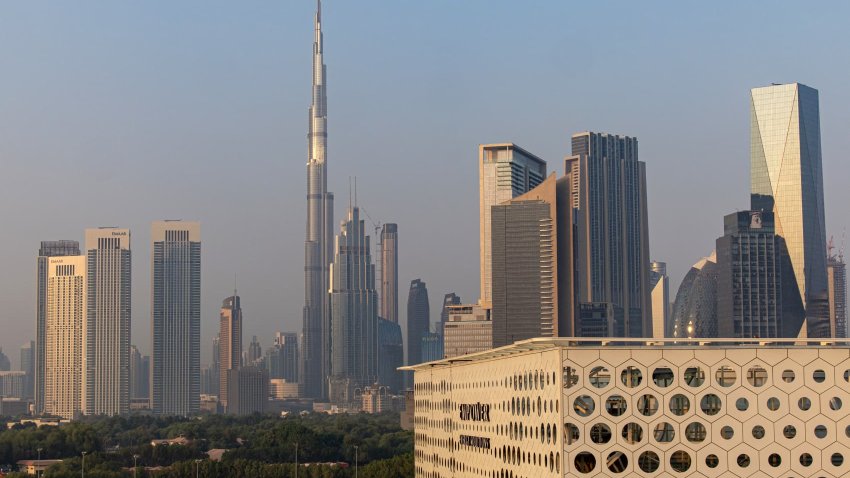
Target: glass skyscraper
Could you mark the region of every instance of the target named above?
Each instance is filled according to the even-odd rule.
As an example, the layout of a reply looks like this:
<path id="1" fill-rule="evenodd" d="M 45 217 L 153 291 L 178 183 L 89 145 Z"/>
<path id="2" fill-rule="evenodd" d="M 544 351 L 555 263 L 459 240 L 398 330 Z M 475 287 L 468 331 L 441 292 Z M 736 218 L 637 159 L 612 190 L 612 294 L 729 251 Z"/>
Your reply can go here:
<path id="1" fill-rule="evenodd" d="M 819 99 L 817 90 L 798 83 L 792 83 L 751 89 L 751 209 L 774 212 L 776 234 L 784 237 L 788 250 L 800 299 L 807 312 L 807 330 L 803 332 L 812 338 L 829 334 L 828 317 L 822 317 L 807 306 L 812 300 L 825 294 L 827 290 L 826 243 L 824 201 L 819 121 Z"/>

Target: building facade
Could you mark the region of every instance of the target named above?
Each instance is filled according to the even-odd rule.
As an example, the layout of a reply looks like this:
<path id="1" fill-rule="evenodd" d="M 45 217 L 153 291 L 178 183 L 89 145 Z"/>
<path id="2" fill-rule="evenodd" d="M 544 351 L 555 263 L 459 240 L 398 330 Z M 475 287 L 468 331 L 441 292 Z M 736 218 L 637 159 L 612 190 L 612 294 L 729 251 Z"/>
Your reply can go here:
<path id="1" fill-rule="evenodd" d="M 646 176 L 645 163 L 638 160 L 638 143 L 637 138 L 585 131 L 572 136 L 572 156 L 565 159 L 565 170 L 570 192 L 568 200 L 574 211 L 572 216 L 575 234 L 573 241 L 575 279 L 570 285 L 575 289 L 566 295 L 577 298 L 578 303 L 611 303 L 617 320 L 613 332 L 616 336 L 633 337 L 649 337 L 652 331 L 651 290 L 649 283 L 649 251 Z M 577 323 L 574 330 L 590 330 Z"/>
<path id="2" fill-rule="evenodd" d="M 189 415 L 199 412 L 200 378 L 200 326 L 201 304 L 201 238 L 200 223 L 188 221 L 157 221 L 152 224 L 151 291 L 152 340 L 153 350 L 151 361 L 151 404 L 153 412 L 160 415 Z"/>
<path id="3" fill-rule="evenodd" d="M 107 228 L 89 229 L 85 230 L 85 245 L 87 256 L 87 317 L 85 329 L 85 357 L 84 364 L 85 378 L 85 414 L 90 415 L 120 415 L 129 413 L 130 365 L 129 361 L 131 318 L 131 238 L 129 229 Z"/>
<path id="4" fill-rule="evenodd" d="M 225 407 L 225 413 L 233 415 L 250 415 L 256 413 L 265 413 L 268 407 L 269 395 L 269 378 L 268 371 L 254 365 L 234 368 L 227 371 L 227 403 Z"/>
<path id="5" fill-rule="evenodd" d="M 379 357 L 378 372 L 378 384 L 388 387 L 391 392 L 397 393 L 403 389 L 402 375 L 398 368 L 404 365 L 404 360 L 403 337 L 400 324 L 379 317 L 378 322 L 378 343 L 379 349 L 378 353 Z"/>
<path id="6" fill-rule="evenodd" d="M 493 325 L 490 316 L 491 310 L 483 307 L 478 304 L 458 304 L 447 307 L 447 319 L 443 328 L 444 352 L 445 358 L 450 358 L 491 349 L 493 345 Z"/>
<path id="7" fill-rule="evenodd" d="M 445 323 L 448 321 L 449 313 L 449 307 L 462 304 L 461 297 L 454 292 L 450 292 L 445 295 L 443 301 L 440 317 L 440 321 L 435 331 L 436 332 L 442 335 Z"/>
<path id="8" fill-rule="evenodd" d="M 652 338 L 659 338 L 672 337 L 672 323 L 670 310 L 669 283 L 665 262 L 652 261 L 650 265 L 650 281 L 652 312 Z"/>
<path id="9" fill-rule="evenodd" d="M 142 355 L 136 346 L 131 346 L 130 355 L 130 396 L 131 400 L 150 399 L 150 366 L 151 360 L 149 355 Z"/>
<path id="10" fill-rule="evenodd" d="M 430 307 L 426 283 L 418 279 L 411 281 L 408 297 L 407 308 L 407 365 L 420 363 L 422 355 L 422 337 L 430 333 Z"/>
<path id="11" fill-rule="evenodd" d="M 231 378 L 230 372 L 241 368 L 242 356 L 242 332 L 243 328 L 241 302 L 239 296 L 235 294 L 225 299 L 220 310 L 219 347 L 219 364 L 220 368 L 219 373 L 220 380 L 219 389 L 219 402 L 224 409 L 228 410 L 229 400 L 229 395 L 232 390 L 229 385 Z"/>
<path id="12" fill-rule="evenodd" d="M 277 332 L 274 341 L 274 346 L 268 349 L 267 353 L 268 361 L 268 368 L 271 379 L 284 379 L 288 383 L 299 383 L 299 368 L 300 360 L 299 355 L 298 338 L 297 333 L 289 333 Z"/>
<path id="13" fill-rule="evenodd" d="M 23 398 L 34 398 L 34 361 L 35 341 L 28 341 L 20 347 L 20 358 L 21 370 L 25 373 L 24 394 Z"/>
<path id="14" fill-rule="evenodd" d="M 79 242 L 70 240 L 60 240 L 58 241 L 42 241 L 38 252 L 37 263 L 36 306 L 36 335 L 34 357 L 34 380 L 35 410 L 37 414 L 44 410 L 44 390 L 46 355 L 45 348 L 46 344 L 47 292 L 49 257 L 80 256 Z"/>
<path id="15" fill-rule="evenodd" d="M 682 281 L 677 292 L 673 308 L 673 327 L 672 338 L 718 338 L 718 317 L 717 306 L 718 268 L 716 254 L 711 255 L 702 259 L 692 266 Z"/>
<path id="16" fill-rule="evenodd" d="M 26 389 L 27 379 L 25 371 L 0 371 L 0 397 L 10 398 L 25 399 L 26 398 Z"/>
<path id="17" fill-rule="evenodd" d="M 534 188 L 546 178 L 546 162 L 513 143 L 479 145 L 479 152 L 480 260 L 480 301 L 485 307 L 489 307 L 492 299 L 491 224 L 491 207 L 524 194 Z"/>
<path id="18" fill-rule="evenodd" d="M 810 337 L 825 337 L 829 335 L 829 318 L 809 312 L 809 301 L 827 294 L 827 259 L 822 165 L 819 117 L 819 95 L 817 90 L 798 83 L 792 83 L 751 89 L 751 210 L 774 212 L 776 234 L 785 239 L 800 301 L 806 312 L 806 335 Z"/>
<path id="19" fill-rule="evenodd" d="M 44 390 L 43 413 L 68 419 L 78 418 L 84 412 L 84 365 L 86 308 L 87 268 L 87 256 L 73 256 L 49 257 L 46 264 L 45 301 L 45 332 Z"/>
<path id="20" fill-rule="evenodd" d="M 383 224 L 381 231 L 380 246 L 381 253 L 380 260 L 380 303 L 379 316 L 394 323 L 398 323 L 398 229 L 397 224 L 391 223 Z"/>
<path id="21" fill-rule="evenodd" d="M 842 255 L 835 256 L 831 254 L 828 259 L 827 265 L 828 269 L 828 292 L 830 312 L 830 325 L 832 338 L 844 338 L 848 337 L 847 322 L 847 303 L 846 266 Z"/>
<path id="22" fill-rule="evenodd" d="M 494 350 L 412 368 L 415 372 L 414 458 L 416 478 L 639 476 L 747 477 L 752 476 L 847 476 L 850 472 L 846 434 L 850 432 L 850 419 L 845 411 L 850 395 L 847 391 L 850 374 L 850 349 L 847 345 L 814 343 L 793 345 L 768 339 L 752 342 L 716 341 L 698 345 L 674 345 L 672 338 L 650 342 L 635 340 L 605 346 L 568 339 L 534 339 Z"/>

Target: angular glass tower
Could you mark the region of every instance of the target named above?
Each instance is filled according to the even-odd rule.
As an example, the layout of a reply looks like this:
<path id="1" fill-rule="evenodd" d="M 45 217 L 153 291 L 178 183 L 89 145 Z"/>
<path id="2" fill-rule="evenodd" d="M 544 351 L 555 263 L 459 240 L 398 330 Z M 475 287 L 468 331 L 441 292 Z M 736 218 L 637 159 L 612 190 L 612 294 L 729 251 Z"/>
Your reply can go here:
<path id="1" fill-rule="evenodd" d="M 798 83 L 792 83 L 751 89 L 751 197 L 752 209 L 774 212 L 776 233 L 785 239 L 803 307 L 807 309 L 807 335 L 812 337 L 828 335 L 828 317 L 817 317 L 808 306 L 811 300 L 827 291 L 825 218 L 819 122 L 819 99 L 817 90 Z"/>

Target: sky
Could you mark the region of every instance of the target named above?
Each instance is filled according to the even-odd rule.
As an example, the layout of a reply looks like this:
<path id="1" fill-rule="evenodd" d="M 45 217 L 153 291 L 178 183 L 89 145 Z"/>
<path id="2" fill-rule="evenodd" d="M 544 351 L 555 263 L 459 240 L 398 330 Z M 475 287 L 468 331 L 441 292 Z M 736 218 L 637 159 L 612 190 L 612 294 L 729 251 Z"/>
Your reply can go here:
<path id="1" fill-rule="evenodd" d="M 443 294 L 454 290 L 468 303 L 478 299 L 478 214 L 477 149 L 481 143 L 513 142 L 547 160 L 551 171 L 562 173 L 572 134 L 587 130 L 637 136 L 647 169 L 651 257 L 668 263 L 672 295 L 690 266 L 713 250 L 725 214 L 749 207 L 749 88 L 798 81 L 819 89 L 827 230 L 839 247 L 850 220 L 847 215 L 850 138 L 850 29 L 850 2 L 599 2 L 452 0 L 325 0 L 323 7 L 329 107 L 328 189 L 336 194 L 336 221 L 343 219 L 350 177 L 357 176 L 358 202 L 374 223 L 399 223 L 400 319 L 404 321 L 409 280 L 421 278 L 429 287 L 432 321 L 438 319 Z M 20 345 L 34 337 L 36 256 L 40 240 L 82 239 L 85 227 L 118 226 L 131 228 L 133 253 L 132 342 L 150 353 L 150 222 L 166 217 L 202 222 L 202 362 L 209 362 L 221 301 L 237 288 L 242 299 L 246 345 L 255 334 L 266 347 L 276 331 L 301 331 L 306 200 L 306 155 L 314 2 L 307 0 L 234 2 L 214 0 L 88 1 L 76 2 L 1 2 L 0 16 L 0 346 L 17 366 Z"/>

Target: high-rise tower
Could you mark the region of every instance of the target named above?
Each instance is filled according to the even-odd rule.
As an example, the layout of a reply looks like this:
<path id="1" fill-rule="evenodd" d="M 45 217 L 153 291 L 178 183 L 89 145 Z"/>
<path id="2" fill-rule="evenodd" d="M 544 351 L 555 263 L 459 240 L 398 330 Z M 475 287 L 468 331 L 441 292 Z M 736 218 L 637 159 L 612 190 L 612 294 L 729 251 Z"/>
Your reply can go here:
<path id="1" fill-rule="evenodd" d="M 326 158 L 327 136 L 326 81 L 326 67 L 323 62 L 323 37 L 321 27 L 321 0 L 317 1 L 313 51 L 312 101 L 309 112 L 307 179 L 307 213 L 305 251 L 305 303 L 303 311 L 303 375 L 305 396 L 321 399 L 327 395 L 326 383 L 329 367 L 329 335 L 328 268 L 332 255 L 333 207 L 333 194 L 327 191 L 327 173 Z"/>
<path id="2" fill-rule="evenodd" d="M 381 232 L 381 239 L 380 243 L 381 255 L 380 259 L 381 263 L 380 286 L 380 305 L 379 316 L 394 323 L 398 323 L 398 231 L 397 224 L 392 223 L 388 223 L 383 225 Z"/>
<path id="3" fill-rule="evenodd" d="M 220 355 L 219 360 L 220 369 L 219 374 L 220 381 L 219 402 L 227 411 L 229 400 L 231 372 L 238 370 L 241 366 L 242 346 L 242 313 L 240 297 L 234 293 L 234 296 L 228 297 L 223 302 L 220 313 L 219 351 Z"/>

